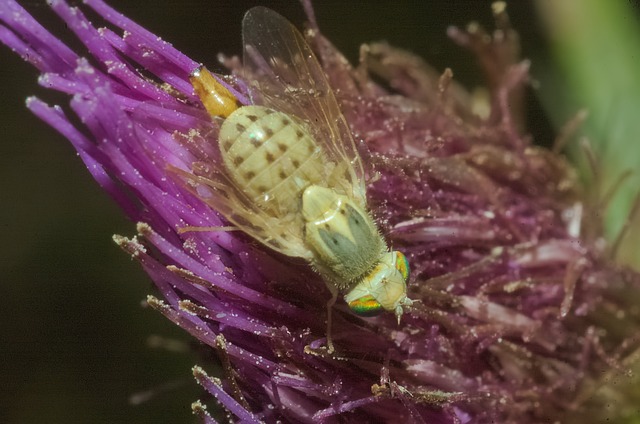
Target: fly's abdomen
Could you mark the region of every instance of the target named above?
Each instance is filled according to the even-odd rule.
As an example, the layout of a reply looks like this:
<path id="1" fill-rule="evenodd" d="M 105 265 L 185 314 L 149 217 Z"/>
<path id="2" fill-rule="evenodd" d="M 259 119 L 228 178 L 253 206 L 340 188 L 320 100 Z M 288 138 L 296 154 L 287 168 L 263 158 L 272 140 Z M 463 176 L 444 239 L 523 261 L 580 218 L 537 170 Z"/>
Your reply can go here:
<path id="1" fill-rule="evenodd" d="M 239 187 L 264 210 L 276 217 L 300 212 L 302 191 L 310 185 L 320 183 L 325 177 L 325 161 L 321 150 L 302 125 L 286 114 L 260 106 L 247 106 L 238 109 L 224 121 L 219 134 L 219 140 L 222 157 L 230 176 Z"/>

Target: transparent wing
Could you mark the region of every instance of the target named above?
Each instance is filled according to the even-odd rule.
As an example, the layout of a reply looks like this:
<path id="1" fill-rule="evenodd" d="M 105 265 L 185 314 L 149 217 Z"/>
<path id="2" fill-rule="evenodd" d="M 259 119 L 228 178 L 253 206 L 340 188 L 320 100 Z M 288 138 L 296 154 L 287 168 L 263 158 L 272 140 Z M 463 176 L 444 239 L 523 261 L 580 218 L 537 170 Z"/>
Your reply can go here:
<path id="1" fill-rule="evenodd" d="M 247 12 L 242 22 L 243 34 L 245 79 L 249 82 L 251 97 L 253 102 L 296 117 L 304 122 L 309 132 L 323 149 L 335 167 L 326 185 L 353 199 L 363 207 L 366 207 L 366 199 L 363 166 L 347 124 L 321 66 L 300 32 L 286 19 L 272 10 L 262 7 L 254 7 Z"/>
<path id="2" fill-rule="evenodd" d="M 206 175 L 197 168 L 203 163 L 194 163 L 196 169 L 189 172 L 170 165 L 168 170 L 187 182 L 187 188 L 196 196 L 222 215 L 241 230 L 270 248 L 290 257 L 299 257 L 308 260 L 312 257 L 308 249 L 304 244 L 302 231 L 303 225 L 298 215 L 275 217 L 266 214 L 233 183 L 225 174 L 215 171 Z"/>
<path id="3" fill-rule="evenodd" d="M 217 124 L 207 119 L 185 133 L 175 132 L 172 137 L 194 155 L 193 160 L 189 165 L 185 164 L 181 167 L 168 165 L 168 171 L 184 182 L 186 187 L 190 192 L 219 213 L 241 230 L 265 245 L 287 256 L 310 259 L 310 253 L 304 242 L 302 217 L 298 214 L 292 213 L 275 217 L 264 212 L 253 199 L 246 195 L 245 190 L 234 182 L 228 175 L 222 162 L 218 141 L 219 128 Z M 190 226 L 202 226 L 202 222 L 187 222 L 187 231 Z"/>

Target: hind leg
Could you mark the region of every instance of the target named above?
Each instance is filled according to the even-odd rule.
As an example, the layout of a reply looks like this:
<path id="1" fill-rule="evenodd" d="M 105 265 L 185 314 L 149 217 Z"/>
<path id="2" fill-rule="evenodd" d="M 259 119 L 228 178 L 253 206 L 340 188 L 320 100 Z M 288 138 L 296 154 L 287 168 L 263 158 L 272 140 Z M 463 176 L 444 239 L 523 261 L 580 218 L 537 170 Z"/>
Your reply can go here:
<path id="1" fill-rule="evenodd" d="M 339 293 L 337 288 L 331 284 L 327 283 L 327 285 L 332 295 L 331 299 L 327 303 L 327 327 L 326 331 L 327 345 L 327 351 L 330 355 L 335 351 L 332 338 L 332 310 L 337 300 L 338 294 Z"/>

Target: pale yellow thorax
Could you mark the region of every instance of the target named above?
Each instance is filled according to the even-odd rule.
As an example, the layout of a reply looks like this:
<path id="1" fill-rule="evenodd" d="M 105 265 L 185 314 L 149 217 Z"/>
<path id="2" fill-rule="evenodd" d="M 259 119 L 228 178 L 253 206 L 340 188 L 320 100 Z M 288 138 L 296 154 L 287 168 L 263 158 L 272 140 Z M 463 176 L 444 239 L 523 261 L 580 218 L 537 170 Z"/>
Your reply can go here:
<path id="1" fill-rule="evenodd" d="M 361 209 L 356 203 L 346 196 L 337 194 L 333 189 L 314 185 L 307 187 L 302 196 L 302 210 L 305 226 L 305 241 L 314 253 L 314 266 L 327 278 L 337 285 L 340 290 L 346 290 L 357 284 L 360 278 L 373 268 L 381 254 L 386 250 L 386 246 L 369 214 Z"/>

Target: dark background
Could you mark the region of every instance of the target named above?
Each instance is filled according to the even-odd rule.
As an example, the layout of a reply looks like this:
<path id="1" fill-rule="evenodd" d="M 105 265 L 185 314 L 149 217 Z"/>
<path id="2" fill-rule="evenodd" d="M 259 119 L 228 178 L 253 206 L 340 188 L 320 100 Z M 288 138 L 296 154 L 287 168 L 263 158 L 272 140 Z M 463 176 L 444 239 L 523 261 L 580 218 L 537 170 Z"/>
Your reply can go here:
<path id="1" fill-rule="evenodd" d="M 129 257 L 118 249 L 110 238 L 112 234 L 134 235 L 135 228 L 93 181 L 68 142 L 25 110 L 24 99 L 34 93 L 52 102 L 65 103 L 65 98 L 42 90 L 36 83 L 37 73 L 6 48 L 0 45 L 0 226 L 0 383 L 0 423 L 113 423 L 194 422 L 189 405 L 201 395 L 189 371 L 199 360 L 196 355 L 151 348 L 146 341 L 153 335 L 190 342 L 189 338 L 154 311 L 140 307 L 142 299 L 154 290 L 149 280 Z M 441 70 L 451 66 L 457 79 L 470 87 L 483 82 L 471 55 L 454 45 L 444 34 L 448 25 L 463 26 L 474 19 L 491 28 L 490 1 L 469 0 L 357 1 L 316 1 L 316 13 L 321 29 L 352 61 L 356 59 L 360 43 L 382 39 L 413 51 Z M 277 10 L 299 26 L 305 19 L 298 1 L 197 0 L 182 1 L 113 1 L 109 3 L 197 60 L 216 70 L 216 52 L 241 53 L 240 21 L 245 10 L 259 3 Z M 545 43 L 530 2 L 513 1 L 509 8 L 512 21 L 521 34 L 524 56 L 534 59 L 533 73 L 547 62 Z M 554 134 L 533 96 L 530 100 L 530 128 L 537 140 L 548 142 Z M 71 41 L 62 24 L 41 1 L 22 2 L 50 29 Z M 133 407 L 128 400 L 132 394 L 151 389 L 158 393 L 147 402 Z"/>

